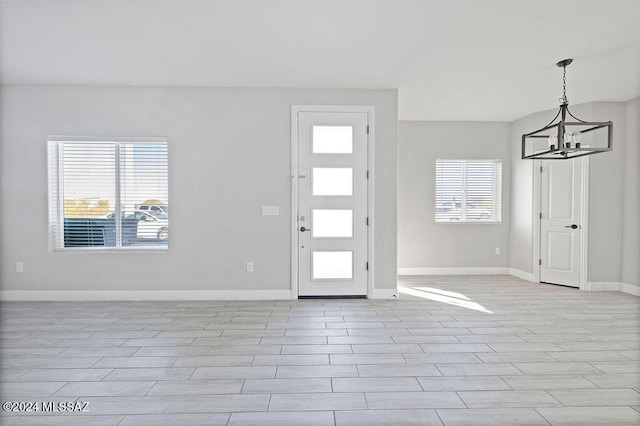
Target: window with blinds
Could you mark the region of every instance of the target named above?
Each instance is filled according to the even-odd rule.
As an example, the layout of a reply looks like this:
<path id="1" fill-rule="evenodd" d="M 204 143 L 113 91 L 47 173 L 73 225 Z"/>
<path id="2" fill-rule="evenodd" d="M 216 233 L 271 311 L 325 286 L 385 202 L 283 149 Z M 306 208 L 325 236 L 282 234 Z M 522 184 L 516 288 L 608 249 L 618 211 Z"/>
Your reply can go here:
<path id="1" fill-rule="evenodd" d="M 435 215 L 435 222 L 444 222 L 501 223 L 501 184 L 502 166 L 500 158 L 438 158 L 436 162 Z"/>
<path id="2" fill-rule="evenodd" d="M 168 183 L 168 153 L 166 140 L 78 140 L 50 138 L 48 143 L 49 165 L 49 219 L 50 241 L 52 250 L 75 249 L 167 249 L 169 232 Z"/>

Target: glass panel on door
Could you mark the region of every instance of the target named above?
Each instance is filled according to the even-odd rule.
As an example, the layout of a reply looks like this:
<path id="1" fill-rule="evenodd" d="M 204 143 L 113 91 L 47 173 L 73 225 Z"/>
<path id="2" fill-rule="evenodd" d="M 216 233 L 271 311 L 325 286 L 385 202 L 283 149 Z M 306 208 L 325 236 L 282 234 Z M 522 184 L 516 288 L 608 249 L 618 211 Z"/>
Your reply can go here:
<path id="1" fill-rule="evenodd" d="M 353 153 L 353 126 L 313 126 L 312 135 L 312 154 L 349 154 Z"/>
<path id="2" fill-rule="evenodd" d="M 315 166 L 312 170 L 312 196 L 349 196 L 353 195 L 353 168 L 317 168 Z"/>
<path id="3" fill-rule="evenodd" d="M 333 279 L 353 279 L 353 251 L 314 251 L 312 257 L 312 280 Z"/>
<path id="4" fill-rule="evenodd" d="M 335 209 L 331 210 L 321 209 L 312 209 L 312 237 L 317 238 L 353 238 L 353 210 L 349 209 L 341 210 Z"/>

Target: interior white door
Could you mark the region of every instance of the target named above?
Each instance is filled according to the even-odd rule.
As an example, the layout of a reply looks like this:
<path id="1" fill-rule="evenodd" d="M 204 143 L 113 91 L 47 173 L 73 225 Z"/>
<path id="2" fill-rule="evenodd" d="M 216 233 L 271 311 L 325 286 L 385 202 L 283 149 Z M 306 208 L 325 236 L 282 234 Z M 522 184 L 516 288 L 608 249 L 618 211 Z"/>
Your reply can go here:
<path id="1" fill-rule="evenodd" d="M 541 176 L 541 188 L 540 249 L 541 253 L 540 270 L 540 282 L 557 284 L 575 287 L 579 287 L 580 279 L 580 248 L 582 241 L 581 182 L 582 158 L 572 160 L 550 160 L 542 163 Z"/>
<path id="2" fill-rule="evenodd" d="M 298 204 L 297 208 L 298 262 L 298 296 L 367 296 L 368 252 L 368 170 L 368 114 L 364 112 L 298 112 Z"/>

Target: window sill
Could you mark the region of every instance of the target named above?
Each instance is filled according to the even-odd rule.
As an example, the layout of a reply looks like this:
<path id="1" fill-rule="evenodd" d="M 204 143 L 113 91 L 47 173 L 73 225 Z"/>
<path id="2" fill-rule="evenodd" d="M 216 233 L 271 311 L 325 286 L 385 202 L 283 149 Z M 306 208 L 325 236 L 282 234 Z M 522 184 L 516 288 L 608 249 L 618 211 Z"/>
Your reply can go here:
<path id="1" fill-rule="evenodd" d="M 454 220 L 450 221 L 435 221 L 436 224 L 462 224 L 493 225 L 498 225 L 502 224 L 502 222 L 494 221 L 457 221 Z"/>
<path id="2" fill-rule="evenodd" d="M 168 253 L 169 250 L 168 247 L 156 247 L 158 248 L 150 247 L 128 248 L 114 248 L 94 247 L 89 248 L 58 248 L 49 250 L 52 253 L 72 253 L 76 254 L 79 253 L 86 254 L 93 253 L 91 254 L 102 253 L 118 253 L 122 254 L 139 253 Z"/>

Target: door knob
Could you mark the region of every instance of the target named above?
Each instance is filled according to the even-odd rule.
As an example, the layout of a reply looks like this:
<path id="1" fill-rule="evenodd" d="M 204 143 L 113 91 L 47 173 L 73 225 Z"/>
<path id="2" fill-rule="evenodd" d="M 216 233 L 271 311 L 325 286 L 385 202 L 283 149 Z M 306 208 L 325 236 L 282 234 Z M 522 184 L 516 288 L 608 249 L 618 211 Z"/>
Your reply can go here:
<path id="1" fill-rule="evenodd" d="M 309 228 L 305 228 L 303 225 L 301 228 L 300 226 L 300 231 L 303 232 L 307 231 L 311 231 L 311 229 Z"/>
<path id="2" fill-rule="evenodd" d="M 564 227 L 566 228 L 577 229 L 578 227 L 578 225 L 576 224 L 571 224 L 573 225 L 568 225 Z"/>

